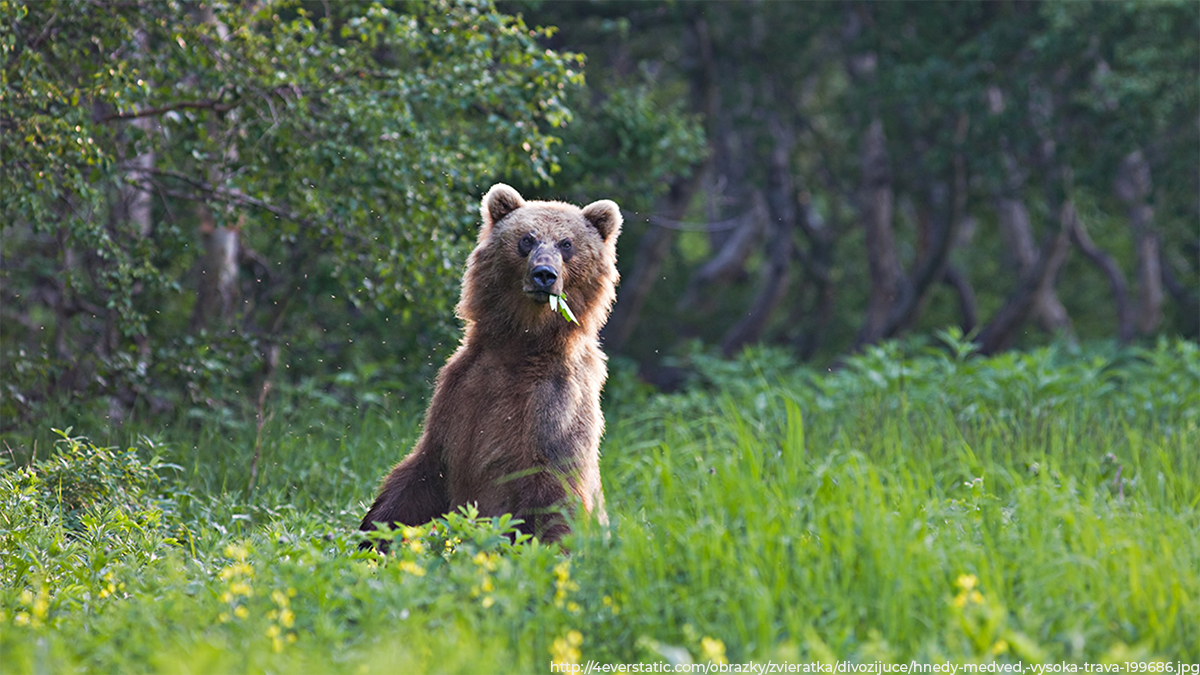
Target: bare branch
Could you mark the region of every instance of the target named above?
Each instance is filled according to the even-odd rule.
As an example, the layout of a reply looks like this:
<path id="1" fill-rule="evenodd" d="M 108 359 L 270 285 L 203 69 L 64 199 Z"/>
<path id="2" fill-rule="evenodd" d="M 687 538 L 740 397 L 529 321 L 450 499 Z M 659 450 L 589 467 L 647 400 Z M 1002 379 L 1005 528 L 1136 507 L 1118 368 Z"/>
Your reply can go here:
<path id="1" fill-rule="evenodd" d="M 736 229 L 740 227 L 749 219 L 753 217 L 755 212 L 751 211 L 736 217 L 711 223 L 686 223 L 655 215 L 651 215 L 647 219 L 650 223 L 658 227 L 678 231 L 705 232 L 718 232 Z"/>
<path id="2" fill-rule="evenodd" d="M 159 169 L 140 169 L 141 173 L 170 178 L 182 181 L 201 191 L 233 203 L 263 209 L 283 219 L 299 223 L 309 227 L 316 227 L 315 223 L 285 208 L 274 205 L 246 194 L 236 189 L 229 189 L 213 186 L 203 181 L 175 171 Z M 169 196 L 194 201 L 207 201 L 200 196 L 163 189 L 163 192 Z M 156 182 L 155 187 L 160 187 Z"/>
<path id="3" fill-rule="evenodd" d="M 742 217 L 742 222 L 725 243 L 690 279 L 678 307 L 683 310 L 696 302 L 702 289 L 716 281 L 731 279 L 743 272 L 745 263 L 759 239 L 764 229 L 763 224 L 767 219 L 765 201 L 760 192 L 754 192 L 754 208 Z"/>
<path id="4" fill-rule="evenodd" d="M 1008 347 L 1018 329 L 1029 317 L 1039 292 L 1053 287 L 1058 272 L 1062 265 L 1069 250 L 1070 236 L 1075 221 L 1074 208 L 1070 202 L 1065 202 L 1060 213 L 1061 228 L 1058 233 L 1047 238 L 1041 248 L 1035 264 L 1021 274 L 1021 279 L 1016 289 L 974 340 L 980 345 L 980 352 L 985 355 L 994 354 Z"/>
<path id="5" fill-rule="evenodd" d="M 654 227 L 643 235 L 630 273 L 626 275 L 619 289 L 617 303 L 600 335 L 608 350 L 617 351 L 626 343 L 632 334 L 642 309 L 658 277 L 658 271 L 667 255 L 674 239 L 669 228 Z M 672 184 L 666 199 L 666 212 L 675 218 L 680 217 L 687 209 L 699 183 L 702 171 L 696 170 L 687 178 L 679 178 Z"/>
<path id="6" fill-rule="evenodd" d="M 171 111 L 183 109 L 210 109 L 216 112 L 226 112 L 235 108 L 240 104 L 240 99 L 225 103 L 221 102 L 219 94 L 218 98 L 187 101 L 181 101 L 157 107 L 144 109 L 139 111 L 111 113 L 102 117 L 97 121 L 103 123 L 118 120 L 125 120 L 149 117 L 159 116 Z"/>
<path id="7" fill-rule="evenodd" d="M 1133 338 L 1133 322 L 1130 315 L 1127 284 L 1118 264 L 1092 241 L 1082 221 L 1073 213 L 1074 218 L 1071 224 L 1071 240 L 1089 260 L 1100 269 L 1108 279 L 1114 298 L 1118 327 L 1118 338 L 1121 343 L 1128 343 Z"/>
<path id="8" fill-rule="evenodd" d="M 964 335 L 969 334 L 974 330 L 978 323 L 978 312 L 974 293 L 969 281 L 954 265 L 946 264 L 941 282 L 953 288 L 958 298 L 958 304 L 961 317 L 960 326 Z"/>

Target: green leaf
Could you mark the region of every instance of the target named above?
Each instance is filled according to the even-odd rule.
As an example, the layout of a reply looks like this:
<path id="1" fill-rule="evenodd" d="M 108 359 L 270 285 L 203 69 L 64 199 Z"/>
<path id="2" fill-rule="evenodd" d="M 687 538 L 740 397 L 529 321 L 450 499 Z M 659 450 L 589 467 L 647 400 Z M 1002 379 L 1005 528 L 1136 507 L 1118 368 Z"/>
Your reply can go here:
<path id="1" fill-rule="evenodd" d="M 558 312 L 565 319 L 571 323 L 580 324 L 569 307 L 564 293 L 561 295 L 549 295 L 550 299 L 551 309 Z"/>

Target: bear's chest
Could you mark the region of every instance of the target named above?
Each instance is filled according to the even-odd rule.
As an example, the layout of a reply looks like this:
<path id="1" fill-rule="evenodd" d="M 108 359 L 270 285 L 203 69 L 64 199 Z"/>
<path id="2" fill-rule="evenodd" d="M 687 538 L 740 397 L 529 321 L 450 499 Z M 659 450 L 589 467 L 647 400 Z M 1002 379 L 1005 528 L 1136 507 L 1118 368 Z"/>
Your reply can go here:
<path id="1" fill-rule="evenodd" d="M 464 378 L 469 390 L 461 392 L 464 405 L 460 420 L 471 428 L 459 438 L 465 446 L 458 456 L 473 456 L 480 460 L 476 467 L 499 464 L 552 466 L 572 461 L 587 453 L 587 448 L 596 445 L 602 425 L 599 409 L 599 382 L 579 363 L 542 363 L 532 360 L 519 363 L 481 359 L 474 364 L 472 377 Z"/>

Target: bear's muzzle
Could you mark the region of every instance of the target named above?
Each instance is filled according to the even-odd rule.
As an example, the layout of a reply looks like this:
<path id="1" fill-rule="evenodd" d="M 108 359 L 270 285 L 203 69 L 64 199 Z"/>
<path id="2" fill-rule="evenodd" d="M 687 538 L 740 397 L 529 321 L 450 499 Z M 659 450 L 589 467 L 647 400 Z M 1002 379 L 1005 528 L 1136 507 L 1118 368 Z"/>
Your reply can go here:
<path id="1" fill-rule="evenodd" d="M 543 244 L 539 244 L 529 256 L 529 266 L 523 290 L 526 294 L 537 302 L 542 303 L 548 302 L 550 295 L 562 295 L 562 277 L 560 270 L 562 259 L 555 247 Z"/>

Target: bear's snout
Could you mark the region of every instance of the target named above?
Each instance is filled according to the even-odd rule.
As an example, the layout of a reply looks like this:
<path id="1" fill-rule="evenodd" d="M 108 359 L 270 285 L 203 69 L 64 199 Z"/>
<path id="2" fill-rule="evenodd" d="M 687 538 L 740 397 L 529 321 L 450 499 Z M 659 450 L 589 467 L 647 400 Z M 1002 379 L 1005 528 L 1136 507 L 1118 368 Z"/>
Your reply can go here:
<path id="1" fill-rule="evenodd" d="M 552 290 L 558 279 L 558 273 L 554 268 L 548 265 L 537 265 L 531 272 L 531 276 L 537 289 L 548 293 Z"/>
<path id="2" fill-rule="evenodd" d="M 537 302 L 542 303 L 548 302 L 550 295 L 561 295 L 563 282 L 560 266 L 563 260 L 554 247 L 539 244 L 530 254 L 524 288 L 525 293 Z"/>

